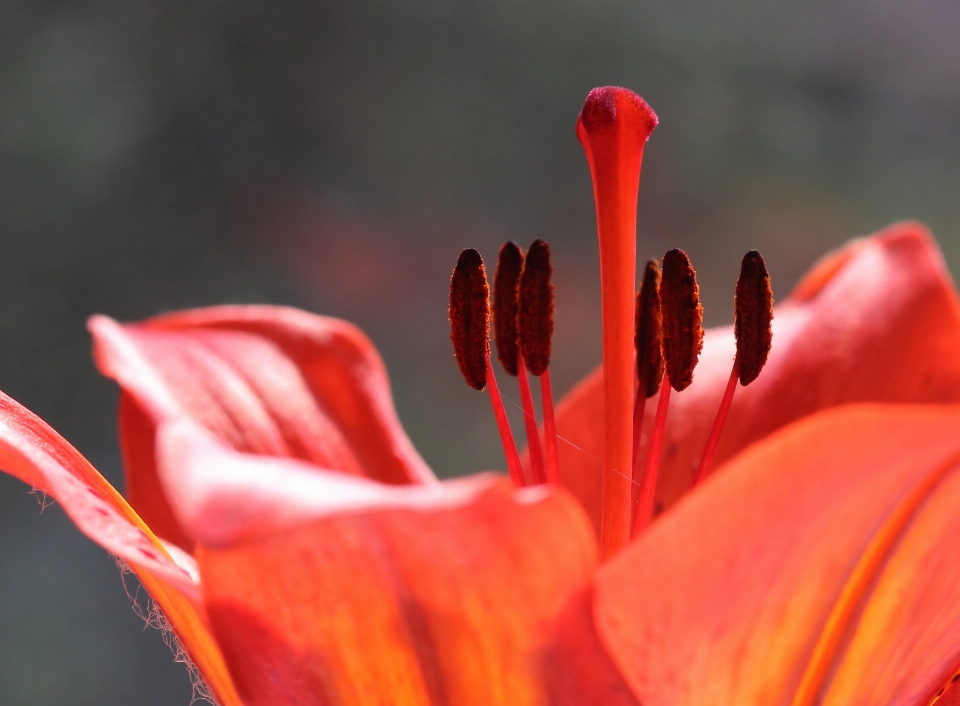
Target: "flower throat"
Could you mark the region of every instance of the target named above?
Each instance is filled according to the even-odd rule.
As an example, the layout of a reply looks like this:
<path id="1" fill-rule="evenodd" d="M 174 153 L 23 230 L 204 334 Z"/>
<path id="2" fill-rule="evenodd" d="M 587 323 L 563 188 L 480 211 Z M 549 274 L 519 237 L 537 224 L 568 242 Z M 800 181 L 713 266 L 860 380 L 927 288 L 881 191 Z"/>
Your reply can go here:
<path id="1" fill-rule="evenodd" d="M 590 91 L 577 123 L 577 135 L 585 151 L 593 182 L 600 255 L 604 410 L 604 442 L 600 542 L 603 558 L 609 557 L 650 524 L 654 515 L 654 499 L 671 390 L 682 391 L 691 384 L 703 341 L 702 311 L 695 271 L 685 253 L 677 248 L 664 254 L 662 268 L 656 260 L 647 261 L 638 292 L 636 288 L 636 213 L 643 149 L 658 120 L 643 98 L 624 88 L 606 87 Z M 461 252 L 450 284 L 451 337 L 457 362 L 469 386 L 479 390 L 488 389 L 512 482 L 517 486 L 562 482 L 549 367 L 554 309 L 549 245 L 537 238 L 525 252 L 512 241 L 501 246 L 494 280 L 493 313 L 497 357 L 506 372 L 518 379 L 530 459 L 530 473 L 525 475 L 491 364 L 490 339 L 490 292 L 483 259 L 474 248 Z M 735 296 L 735 331 L 738 349 L 716 419 L 694 477 L 694 486 L 708 476 L 737 384 L 746 385 L 756 378 L 765 363 L 771 344 L 772 290 L 763 258 L 754 250 L 744 256 Z M 641 459 L 641 435 L 647 398 L 660 394 L 645 458 Z M 544 428 L 537 423 L 529 375 L 539 378 Z"/>

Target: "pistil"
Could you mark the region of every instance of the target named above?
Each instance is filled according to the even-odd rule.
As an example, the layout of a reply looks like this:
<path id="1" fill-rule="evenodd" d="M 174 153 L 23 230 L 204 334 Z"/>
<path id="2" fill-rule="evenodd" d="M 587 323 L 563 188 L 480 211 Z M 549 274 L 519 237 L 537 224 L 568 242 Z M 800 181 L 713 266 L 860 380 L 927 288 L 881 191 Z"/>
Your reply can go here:
<path id="1" fill-rule="evenodd" d="M 693 481 L 695 487 L 709 476 L 738 382 L 745 387 L 757 378 L 765 363 L 770 350 L 772 341 L 773 295 L 769 276 L 762 256 L 755 250 L 751 250 L 743 257 L 735 295 L 735 322 L 734 326 L 737 348 L 732 370 L 714 423 Z"/>
<path id="2" fill-rule="evenodd" d="M 593 182 L 600 254 L 602 301 L 602 330 L 605 422 L 603 482 L 600 537 L 602 557 L 609 557 L 628 542 L 630 533 L 632 447 L 633 443 L 634 352 L 633 347 L 634 293 L 636 270 L 636 209 L 644 145 L 658 122 L 655 113 L 637 94 L 622 88 L 606 87 L 592 90 L 587 97 L 577 123 L 577 134 L 586 154 Z"/>

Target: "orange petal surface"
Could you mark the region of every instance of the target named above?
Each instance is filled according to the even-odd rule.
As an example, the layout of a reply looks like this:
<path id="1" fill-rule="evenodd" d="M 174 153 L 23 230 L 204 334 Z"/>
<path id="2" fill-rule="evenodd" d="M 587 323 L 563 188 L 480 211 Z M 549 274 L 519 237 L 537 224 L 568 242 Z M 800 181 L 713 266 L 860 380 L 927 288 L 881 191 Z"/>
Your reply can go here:
<path id="1" fill-rule="evenodd" d="M 189 417 L 239 451 L 306 460 L 330 470 L 373 478 L 388 483 L 436 482 L 433 475 L 407 438 L 394 411 L 386 370 L 373 345 L 356 327 L 342 321 L 282 307 L 258 306 L 223 306 L 175 313 L 124 326 L 103 316 L 92 317 L 89 326 L 94 338 L 94 358 L 101 372 L 121 383 L 120 436 L 129 502 L 158 535 L 189 550 L 190 544 L 173 516 L 156 476 L 154 445 L 157 424 L 174 419 Z"/>
<path id="2" fill-rule="evenodd" d="M 644 706 L 711 704 L 778 705 L 836 704 L 926 706 L 960 668 L 960 435 L 960 406 L 852 405 L 820 413 L 795 423 L 742 453 L 597 573 L 595 611 L 600 636 Z"/>
<path id="3" fill-rule="evenodd" d="M 76 450 L 40 419 L 6 395 L 0 392 L 0 468 L 54 498 L 83 533 L 129 565 L 151 596 L 161 608 L 187 653 L 202 674 L 222 706 L 239 706 L 240 702 L 220 652 L 203 618 L 196 564 L 183 552 L 168 551 L 119 494 Z"/>
<path id="4" fill-rule="evenodd" d="M 542 487 L 513 492 L 504 478 L 486 475 L 429 486 L 392 486 L 312 468 L 294 460 L 251 456 L 230 450 L 197 426 L 181 422 L 159 428 L 158 467 L 182 526 L 196 543 L 207 614 L 247 706 L 318 704 L 574 704 L 584 694 L 605 703 L 636 703 L 599 644 L 590 616 L 586 588 L 597 562 L 596 541 L 580 506 L 561 489 Z"/>
<path id="5" fill-rule="evenodd" d="M 936 243 L 923 225 L 903 222 L 868 238 L 854 241 L 823 259 L 775 309 L 773 344 L 766 367 L 754 382 L 737 390 L 717 453 L 715 468 L 749 445 L 798 418 L 832 406 L 861 401 L 900 402 L 960 402 L 960 304 Z M 736 348 L 732 327 L 707 330 L 702 354 L 691 387 L 673 397 L 665 435 L 657 495 L 657 508 L 667 509 L 689 489 L 729 375 Z M 561 473 L 564 484 L 579 497 L 598 527 L 603 438 L 603 378 L 598 369 L 567 396 L 557 409 Z M 644 436 L 650 434 L 655 405 L 648 405 Z M 645 454 L 648 438 L 643 438 L 641 454 Z"/>

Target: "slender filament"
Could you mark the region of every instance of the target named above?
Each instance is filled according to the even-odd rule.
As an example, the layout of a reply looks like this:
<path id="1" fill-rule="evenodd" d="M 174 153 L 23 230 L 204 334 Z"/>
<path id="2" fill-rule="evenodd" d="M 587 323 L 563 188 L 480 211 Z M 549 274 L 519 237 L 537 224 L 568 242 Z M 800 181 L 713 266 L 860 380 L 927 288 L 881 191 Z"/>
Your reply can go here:
<path id="1" fill-rule="evenodd" d="M 559 470 L 558 449 L 558 443 L 554 410 L 552 387 L 549 370 L 547 368 L 540 377 L 541 393 L 544 426 L 545 448 L 545 462 L 547 479 L 550 483 L 561 484 L 561 478 Z"/>
<path id="2" fill-rule="evenodd" d="M 637 536 L 647 528 L 653 519 L 654 504 L 661 452 L 669 403 L 672 387 L 665 372 L 660 391 L 653 429 L 647 454 L 643 475 L 641 480 L 635 520 L 633 530 L 633 536 Z"/>
<path id="3" fill-rule="evenodd" d="M 647 397 L 644 393 L 647 384 L 645 379 L 641 376 L 638 380 L 637 394 L 635 396 L 633 420 L 633 444 L 632 467 L 633 491 L 632 505 L 635 509 L 638 496 L 639 487 L 642 479 L 641 470 L 640 444 L 644 418 L 645 414 Z"/>
<path id="4" fill-rule="evenodd" d="M 520 459 L 509 422 L 502 400 L 490 359 L 489 347 L 486 356 L 486 382 L 506 459 L 509 474 L 516 488 L 525 487 L 525 483 Z"/>
<path id="5" fill-rule="evenodd" d="M 711 431 L 693 481 L 694 488 L 709 476 L 720 439 L 732 402 L 739 379 L 740 374 L 739 355 L 735 360 Z"/>
<path id="6" fill-rule="evenodd" d="M 532 396 L 528 373 L 524 359 L 522 355 L 517 355 L 517 361 L 518 379 L 528 446 L 530 450 L 530 454 L 533 480 L 534 484 L 541 484 L 546 482 L 546 475 L 539 433 Z"/>

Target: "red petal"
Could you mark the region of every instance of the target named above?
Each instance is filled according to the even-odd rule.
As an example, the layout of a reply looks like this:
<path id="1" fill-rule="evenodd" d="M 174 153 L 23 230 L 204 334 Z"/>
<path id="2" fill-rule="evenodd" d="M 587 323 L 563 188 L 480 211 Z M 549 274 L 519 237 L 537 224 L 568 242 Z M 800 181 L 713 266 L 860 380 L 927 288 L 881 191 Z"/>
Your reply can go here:
<path id="1" fill-rule="evenodd" d="M 895 225 L 868 239 L 855 241 L 823 259 L 775 310 L 773 346 L 765 369 L 753 384 L 737 390 L 716 457 L 715 468 L 750 444 L 804 415 L 841 404 L 862 401 L 903 402 L 960 402 L 960 305 L 936 244 L 923 226 L 907 223 Z M 669 508 L 689 488 L 730 372 L 735 349 L 732 327 L 708 330 L 692 386 L 671 400 L 658 487 L 658 505 Z M 557 410 L 558 434 L 571 443 L 560 442 L 560 466 L 564 484 L 579 497 L 598 527 L 603 433 L 602 382 L 599 369 L 574 389 Z M 649 403 L 644 429 L 651 430 L 655 405 Z"/>
<path id="2" fill-rule="evenodd" d="M 612 703 L 635 703 L 601 648 L 584 655 L 576 647 L 600 646 L 586 607 L 584 590 L 598 559 L 592 531 L 577 503 L 562 491 L 540 488 L 511 493 L 508 481 L 487 475 L 430 486 L 395 487 L 317 470 L 294 461 L 245 455 L 229 450 L 192 424 L 163 425 L 158 436 L 160 472 L 182 524 L 195 541 L 210 621 L 247 706 L 269 705 L 391 703 L 418 704 L 503 704 L 580 703 L 575 680 L 583 679 L 585 694 L 620 694 Z"/>
<path id="3" fill-rule="evenodd" d="M 391 483 L 434 482 L 433 476 L 404 433 L 394 411 L 385 368 L 368 338 L 347 322 L 280 307 L 254 306 L 226 306 L 177 313 L 123 326 L 103 316 L 92 317 L 89 325 L 94 337 L 94 356 L 100 371 L 121 384 L 120 427 L 128 496 L 132 505 L 159 535 L 186 548 L 189 544 L 173 517 L 157 483 L 153 447 L 156 425 L 168 419 L 188 418 L 197 421 L 238 450 L 305 460 L 326 468 Z"/>
<path id="4" fill-rule="evenodd" d="M 859 405 L 825 412 L 798 422 L 746 451 L 598 573 L 595 609 L 600 635 L 644 706 L 714 703 L 759 704 L 836 704 L 925 706 L 960 666 L 960 478 L 960 407 Z"/>
<path id="5" fill-rule="evenodd" d="M 0 467 L 37 489 L 53 497 L 82 532 L 130 566 L 146 589 L 163 611 L 186 651 L 223 706 L 241 705 L 221 655 L 198 608 L 200 591 L 196 578 L 196 566 L 190 557 L 178 552 L 177 561 L 110 484 L 71 446 L 39 418 L 0 392 Z"/>
<path id="6" fill-rule="evenodd" d="M 952 681 L 945 689 L 936 702 L 936 706 L 960 706 L 960 681 Z"/>

